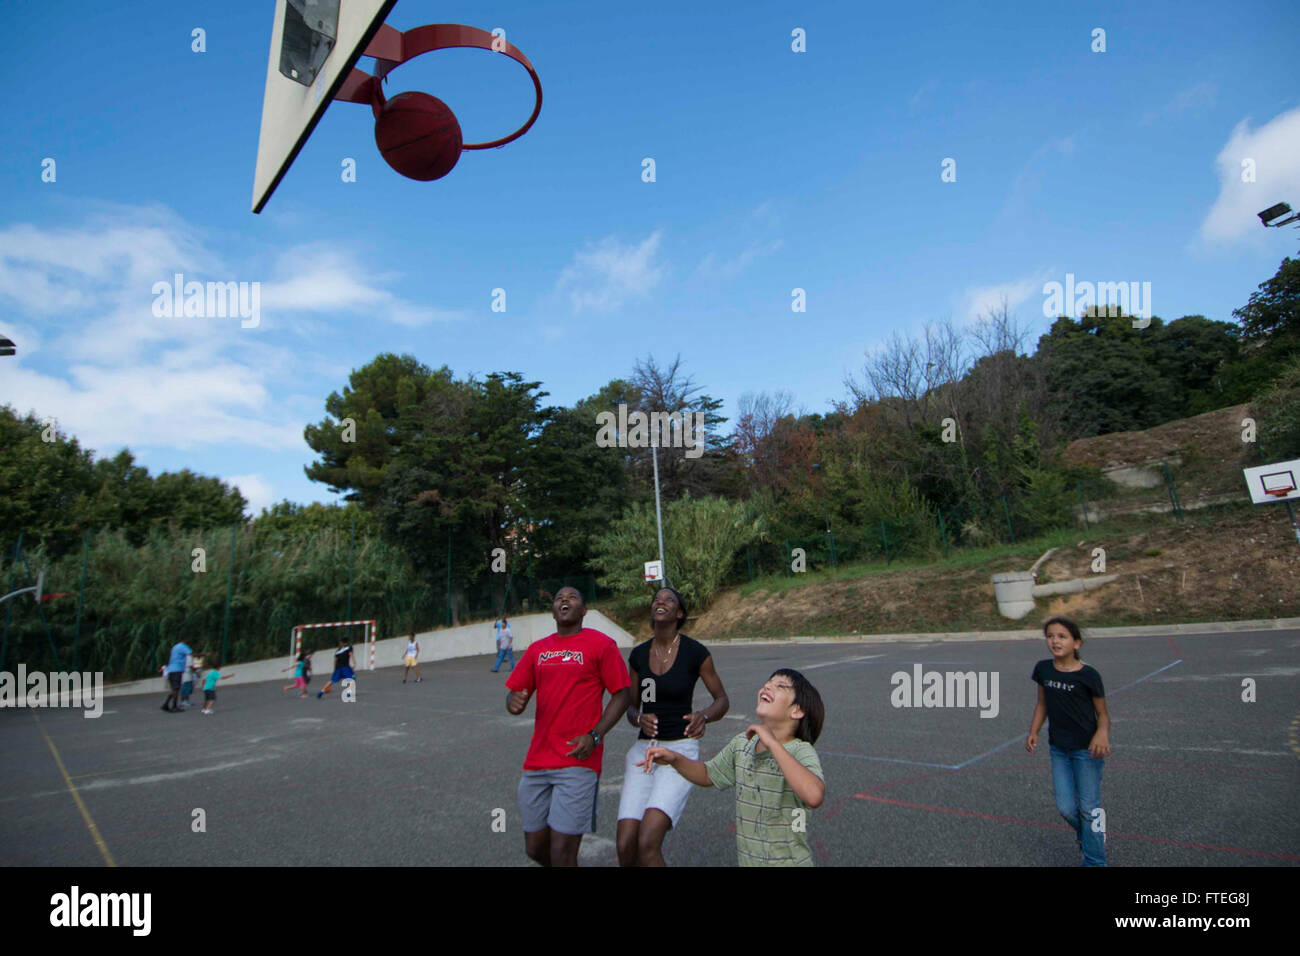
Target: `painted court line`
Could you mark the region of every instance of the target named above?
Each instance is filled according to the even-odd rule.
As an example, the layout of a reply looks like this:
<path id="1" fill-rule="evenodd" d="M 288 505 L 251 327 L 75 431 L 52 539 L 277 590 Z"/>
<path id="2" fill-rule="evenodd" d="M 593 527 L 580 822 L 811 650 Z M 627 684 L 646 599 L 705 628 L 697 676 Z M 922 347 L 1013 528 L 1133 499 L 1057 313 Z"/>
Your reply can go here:
<path id="1" fill-rule="evenodd" d="M 820 754 L 875 761 L 897 763 L 950 770 L 958 769 L 960 765 L 953 765 L 916 761 L 899 758 L 895 758 L 831 751 L 819 751 Z"/>
<path id="2" fill-rule="evenodd" d="M 807 665 L 801 668 L 803 671 L 869 660 L 884 657 L 884 654 L 870 654 L 810 665 Z"/>
<path id="3" fill-rule="evenodd" d="M 960 770 L 1025 739 L 1027 734 L 1021 733 L 994 747 L 959 764 L 952 765 L 928 762 L 837 752 L 823 751 L 829 755 L 842 756 L 857 759 L 873 760 L 952 770 Z M 1108 697 L 1128 689 L 1183 662 L 1179 659 L 1140 678 L 1112 692 Z"/>
<path id="4" fill-rule="evenodd" d="M 117 866 L 107 846 L 89 813 L 81 797 L 69 776 L 58 751 L 54 743 L 42 727 L 41 732 L 52 754 L 65 783 L 75 802 L 87 827 L 89 832 L 102 855 L 108 868 Z M 39 718 L 33 710 L 32 715 L 39 725 Z"/>

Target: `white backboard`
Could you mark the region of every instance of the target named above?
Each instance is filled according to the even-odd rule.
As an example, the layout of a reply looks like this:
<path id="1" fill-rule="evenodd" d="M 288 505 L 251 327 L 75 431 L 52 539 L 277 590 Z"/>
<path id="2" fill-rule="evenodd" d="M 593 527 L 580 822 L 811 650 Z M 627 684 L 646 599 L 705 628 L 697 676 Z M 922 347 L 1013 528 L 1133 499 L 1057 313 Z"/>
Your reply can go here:
<path id="1" fill-rule="evenodd" d="M 1300 459 L 1246 468 L 1244 472 L 1253 503 L 1267 503 L 1291 500 L 1300 500 Z M 1280 490 L 1288 487 L 1292 489 L 1285 495 L 1270 495 L 1268 490 Z"/>
<path id="2" fill-rule="evenodd" d="M 662 566 L 659 560 L 649 561 L 644 563 L 644 578 L 648 582 L 663 580 Z"/>
<path id="3" fill-rule="evenodd" d="M 334 43 L 313 83 L 309 87 L 280 73 L 281 55 L 286 9 L 291 3 L 299 10 L 310 11 L 318 5 L 332 7 L 334 0 L 276 0 L 255 170 L 252 212 L 260 212 L 320 120 L 332 99 L 362 55 L 370 39 L 384 22 L 398 0 L 338 0 L 337 34 Z"/>

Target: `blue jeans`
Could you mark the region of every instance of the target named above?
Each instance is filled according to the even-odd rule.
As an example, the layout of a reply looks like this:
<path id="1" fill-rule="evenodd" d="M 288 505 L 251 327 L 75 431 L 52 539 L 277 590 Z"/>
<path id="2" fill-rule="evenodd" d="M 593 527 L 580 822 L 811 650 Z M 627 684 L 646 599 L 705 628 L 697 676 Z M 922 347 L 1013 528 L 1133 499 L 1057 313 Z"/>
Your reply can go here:
<path id="1" fill-rule="evenodd" d="M 1104 816 L 1099 814 L 1094 818 L 1093 811 L 1101 807 L 1100 789 L 1104 759 L 1094 758 L 1087 748 L 1069 751 L 1050 746 L 1055 801 L 1059 813 L 1074 830 L 1082 851 L 1084 866 L 1106 866 Z"/>
<path id="2" fill-rule="evenodd" d="M 513 654 L 511 646 L 499 651 L 493 668 L 493 672 L 497 672 L 504 661 L 509 657 L 510 670 L 513 670 Z"/>

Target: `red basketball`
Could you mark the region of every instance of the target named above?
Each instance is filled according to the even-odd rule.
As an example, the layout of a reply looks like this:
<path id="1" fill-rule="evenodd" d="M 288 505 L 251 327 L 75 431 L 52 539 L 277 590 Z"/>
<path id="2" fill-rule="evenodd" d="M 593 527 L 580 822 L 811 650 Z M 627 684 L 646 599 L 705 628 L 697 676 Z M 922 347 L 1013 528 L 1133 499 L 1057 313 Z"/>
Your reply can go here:
<path id="1" fill-rule="evenodd" d="M 441 178 L 454 168 L 462 151 L 463 137 L 458 121 L 448 106 L 438 98 L 423 92 L 404 92 L 388 100 L 376 120 L 375 135 L 377 145 L 386 162 L 401 175 L 418 181 L 429 181 Z"/>

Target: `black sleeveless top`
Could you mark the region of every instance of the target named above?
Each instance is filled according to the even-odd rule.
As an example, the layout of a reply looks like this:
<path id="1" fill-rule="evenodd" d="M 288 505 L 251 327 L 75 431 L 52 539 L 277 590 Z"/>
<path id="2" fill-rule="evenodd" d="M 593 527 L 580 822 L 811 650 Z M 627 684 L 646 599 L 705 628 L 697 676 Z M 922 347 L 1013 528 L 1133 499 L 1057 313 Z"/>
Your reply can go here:
<path id="1" fill-rule="evenodd" d="M 685 715 L 692 712 L 694 689 L 704 662 L 711 656 L 705 645 L 684 634 L 679 634 L 679 646 L 671 668 L 665 674 L 655 675 L 650 668 L 652 639 L 635 646 L 628 656 L 629 667 L 637 673 L 638 683 L 633 689 L 638 707 L 644 712 L 659 717 L 657 740 L 679 740 L 685 737 Z M 638 739 L 650 739 L 645 732 L 641 731 Z"/>

